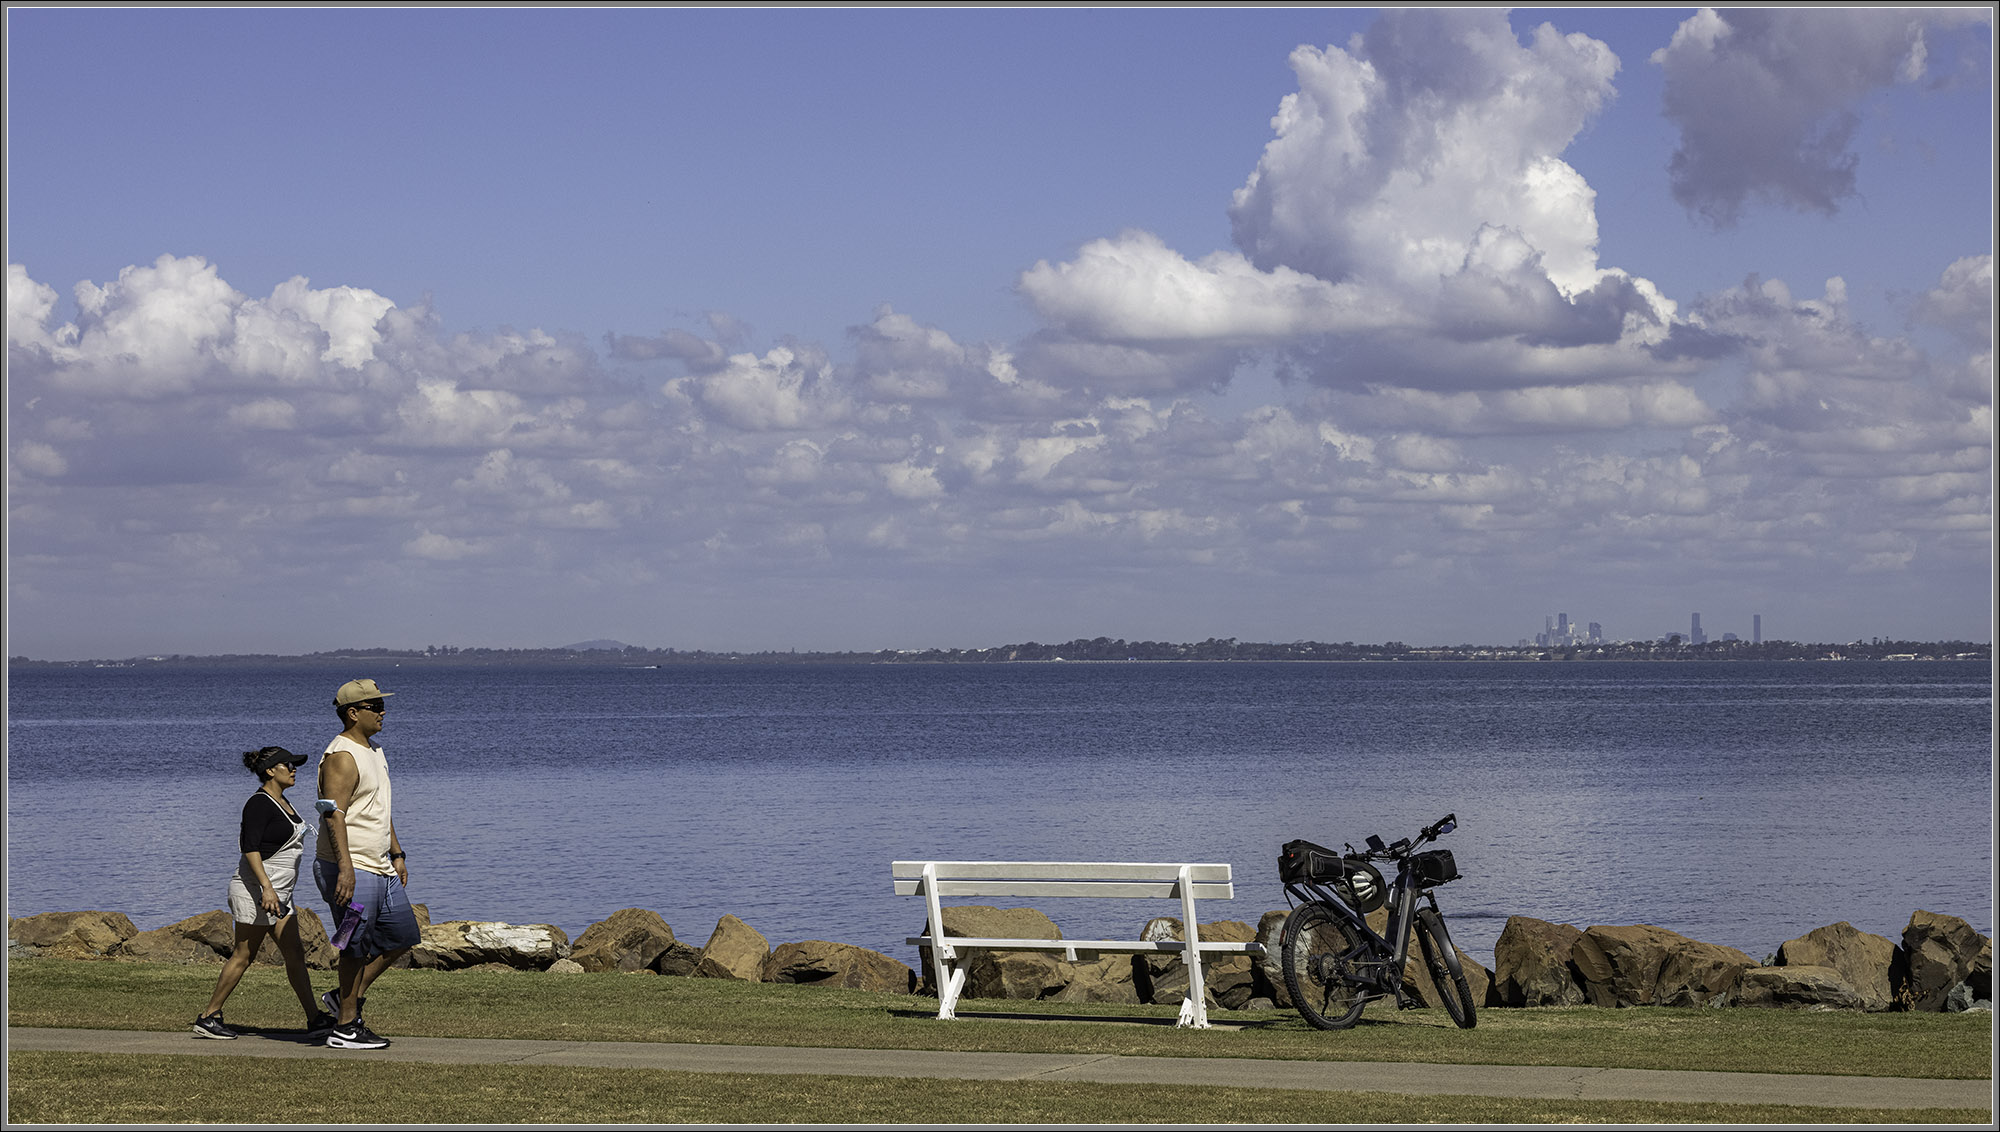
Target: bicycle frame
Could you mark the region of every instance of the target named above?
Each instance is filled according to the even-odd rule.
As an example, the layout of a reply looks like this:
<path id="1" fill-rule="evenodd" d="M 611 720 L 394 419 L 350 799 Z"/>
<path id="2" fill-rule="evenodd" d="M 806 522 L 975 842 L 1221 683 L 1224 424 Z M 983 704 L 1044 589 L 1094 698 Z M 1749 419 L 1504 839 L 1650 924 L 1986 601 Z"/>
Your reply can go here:
<path id="1" fill-rule="evenodd" d="M 1406 964 L 1420 895 L 1435 910 L 1435 896 L 1413 882 L 1410 857 L 1399 860 L 1395 878 L 1388 887 L 1386 935 L 1377 933 L 1368 925 L 1366 918 L 1328 888 L 1316 882 L 1305 880 L 1287 883 L 1284 890 L 1296 903 L 1319 903 L 1334 909 L 1368 946 L 1367 969 L 1353 973 L 1381 996 L 1401 996 Z"/>

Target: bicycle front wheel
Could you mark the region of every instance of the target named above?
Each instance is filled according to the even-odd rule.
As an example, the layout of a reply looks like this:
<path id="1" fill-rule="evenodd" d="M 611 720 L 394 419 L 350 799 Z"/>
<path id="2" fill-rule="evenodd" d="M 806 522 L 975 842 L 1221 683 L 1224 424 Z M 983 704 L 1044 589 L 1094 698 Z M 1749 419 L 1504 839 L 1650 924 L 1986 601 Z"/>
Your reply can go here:
<path id="1" fill-rule="evenodd" d="M 1429 974 L 1445 1009 L 1458 1027 L 1470 1029 L 1476 1024 L 1475 1010 L 1459 956 L 1451 944 L 1441 916 L 1435 909 L 1425 908 L 1418 912 L 1414 930 Z"/>
<path id="2" fill-rule="evenodd" d="M 1283 977 L 1293 1004 L 1313 1027 L 1330 1030 L 1350 1028 L 1358 1021 L 1367 1000 L 1360 988 L 1347 980 L 1351 965 L 1363 956 L 1363 945 L 1343 919 L 1324 904 L 1309 902 L 1287 916 L 1280 938 Z"/>

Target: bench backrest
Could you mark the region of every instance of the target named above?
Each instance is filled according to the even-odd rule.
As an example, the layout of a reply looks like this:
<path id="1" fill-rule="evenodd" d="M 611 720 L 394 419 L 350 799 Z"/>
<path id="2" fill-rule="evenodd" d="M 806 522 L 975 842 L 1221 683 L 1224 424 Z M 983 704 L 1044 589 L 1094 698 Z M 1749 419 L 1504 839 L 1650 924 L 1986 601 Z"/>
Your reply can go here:
<path id="1" fill-rule="evenodd" d="M 1094 897 L 1234 899 L 1230 864 L 965 861 L 896 861 L 892 866 L 896 894 L 909 896 L 922 892 L 926 866 L 931 869 L 937 897 Z M 1180 891 L 1181 869 L 1188 869 L 1190 892 Z"/>

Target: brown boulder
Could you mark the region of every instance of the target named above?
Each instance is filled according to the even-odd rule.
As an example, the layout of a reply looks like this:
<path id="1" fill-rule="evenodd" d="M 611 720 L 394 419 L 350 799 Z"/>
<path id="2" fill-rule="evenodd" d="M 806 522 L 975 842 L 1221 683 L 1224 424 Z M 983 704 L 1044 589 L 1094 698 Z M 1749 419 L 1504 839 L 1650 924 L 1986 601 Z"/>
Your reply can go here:
<path id="1" fill-rule="evenodd" d="M 1654 925 L 1592 926 L 1572 947 L 1572 959 L 1585 980 L 1585 992 L 1590 1002 L 1602 1006 L 1633 1006 L 1638 1005 L 1693 1006 L 1710 1004 L 1731 994 L 1742 972 L 1759 964 L 1737 949 L 1700 942 Z"/>
<path id="2" fill-rule="evenodd" d="M 676 942 L 669 925 L 656 913 L 646 909 L 628 908 L 613 913 L 607 919 L 589 925 L 572 948 L 568 956 L 587 972 L 640 970 L 652 968 L 663 953 Z"/>
<path id="3" fill-rule="evenodd" d="M 1903 933 L 1903 948 L 1907 961 L 1907 981 L 1897 997 L 1907 1010 L 1936 1012 L 1943 1009 L 1953 989 L 1971 979 L 1983 948 L 1990 949 L 1990 942 L 1961 918 L 1919 910 L 1913 914 Z"/>
<path id="4" fill-rule="evenodd" d="M 762 981 L 765 964 L 772 952 L 766 938 L 733 915 L 724 914 L 700 954 L 693 973 L 701 977 L 729 979 L 740 981 Z"/>
<path id="5" fill-rule="evenodd" d="M 1131 955 L 1113 954 L 1069 965 L 1066 985 L 1052 997 L 1054 1001 L 1073 1003 L 1139 1004 L 1141 1000 L 1136 987 Z"/>
<path id="6" fill-rule="evenodd" d="M 409 952 L 414 966 L 421 969 L 457 970 L 491 964 L 514 970 L 544 970 L 557 960 L 568 957 L 571 948 L 567 935 L 559 928 L 548 924 L 528 925 L 482 921 L 449 921 L 421 928 L 421 941 Z"/>
<path id="7" fill-rule="evenodd" d="M 57 958 L 87 958 L 105 955 L 138 933 L 131 921 L 122 913 L 94 911 L 41 913 L 9 920 L 9 939 L 24 946 L 35 948 L 41 954 Z"/>
<path id="8" fill-rule="evenodd" d="M 703 954 L 701 950 L 676 939 L 655 958 L 650 970 L 662 975 L 687 977 L 696 973 Z"/>
<path id="9" fill-rule="evenodd" d="M 1188 968 L 1180 952 L 1146 952 L 1133 954 L 1131 962 L 1136 990 L 1143 1002 L 1164 1005 L 1177 1005 L 1188 999 L 1189 981 Z M 1142 941 L 1183 940 L 1182 922 L 1176 917 L 1155 917 L 1146 923 L 1139 936 Z M 1205 978 L 1204 1008 L 1219 1008 L 1214 985 Z"/>
<path id="10" fill-rule="evenodd" d="M 1264 946 L 1264 954 L 1256 958 L 1257 995 L 1271 1000 L 1277 1007 L 1289 1009 L 1292 1004 L 1284 982 L 1280 944 L 1284 922 L 1291 912 L 1287 908 L 1265 912 L 1260 918 L 1255 940 Z"/>
<path id="11" fill-rule="evenodd" d="M 226 910 L 214 910 L 159 928 L 137 933 L 110 953 L 114 958 L 167 963 L 220 963 L 232 953 L 234 944 L 234 921 Z M 275 951 L 275 944 L 267 941 L 265 948 Z"/>
<path id="12" fill-rule="evenodd" d="M 1246 954 L 1204 953 L 1203 958 L 1204 982 L 1218 1004 L 1227 1009 L 1243 1009 L 1252 998 L 1259 996 L 1255 957 Z M 1200 924 L 1199 937 L 1203 941 L 1246 943 L 1255 941 L 1258 932 L 1245 922 L 1226 920 Z"/>
<path id="13" fill-rule="evenodd" d="M 307 968 L 319 970 L 332 970 L 338 966 L 338 953 L 331 945 L 322 921 L 316 912 L 304 907 L 296 907 L 294 912 Z M 283 959 L 274 942 L 268 941 L 261 947 L 256 963 L 261 964 L 282 965 Z"/>
<path id="14" fill-rule="evenodd" d="M 1872 1011 L 1887 1011 L 1893 1004 L 1893 986 L 1900 978 L 1897 945 L 1887 938 L 1860 931 L 1848 922 L 1844 921 L 1822 927 L 1781 945 L 1776 956 L 1777 966 L 1831 968 L 1839 973 L 1841 980 L 1861 1004 L 1857 1008 Z"/>
<path id="15" fill-rule="evenodd" d="M 1756 967 L 1743 971 L 1731 999 L 1732 1004 L 1745 1007 L 1860 1010 L 1866 1009 L 1864 996 L 1851 985 L 1841 971 L 1826 965 L 1787 964 L 1783 966 Z"/>
<path id="16" fill-rule="evenodd" d="M 1057 953 L 1016 951 L 968 950 L 959 949 L 960 961 L 967 973 L 962 998 L 1001 998 L 1033 1000 L 1059 994 L 1071 978 L 1071 966 Z M 1032 908 L 1001 908 L 977 905 L 960 905 L 941 908 L 947 937 L 1060 940 L 1060 929 L 1044 913 Z M 936 976 L 930 949 L 921 949 L 922 986 L 929 993 L 936 993 Z M 921 933 L 929 934 L 927 921 Z"/>
<path id="17" fill-rule="evenodd" d="M 1405 989 L 1412 992 L 1427 1006 L 1442 1006 L 1442 1001 L 1424 962 L 1420 943 L 1412 930 L 1403 973 Z M 1476 1008 L 1488 1004 L 1493 980 L 1492 973 L 1456 946 L 1455 941 L 1451 947 L 1458 957 L 1472 1005 Z M 1388 910 L 1379 909 L 1366 917 L 1369 927 L 1379 935 L 1386 935 L 1388 924 Z"/>
<path id="18" fill-rule="evenodd" d="M 816 986 L 840 987 L 885 993 L 908 994 L 915 990 L 916 974 L 911 968 L 881 953 L 853 945 L 812 940 L 781 945 L 773 950 L 763 969 L 763 981 Z"/>
<path id="19" fill-rule="evenodd" d="M 1572 951 L 1584 932 L 1567 924 L 1556 924 L 1525 916 L 1510 916 L 1495 946 L 1494 999 L 1496 1005 L 1519 1007 L 1571 1006 L 1583 1004 L 1587 998 L 1571 963 Z"/>

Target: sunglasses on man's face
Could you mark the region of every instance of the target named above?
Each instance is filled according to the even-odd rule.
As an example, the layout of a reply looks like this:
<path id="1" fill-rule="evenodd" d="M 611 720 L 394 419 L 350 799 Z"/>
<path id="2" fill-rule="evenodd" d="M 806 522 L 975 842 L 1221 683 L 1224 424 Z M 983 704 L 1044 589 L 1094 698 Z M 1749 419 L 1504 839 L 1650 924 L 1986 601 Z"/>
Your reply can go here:
<path id="1" fill-rule="evenodd" d="M 357 704 L 356 707 L 360 710 L 372 712 L 378 714 L 385 714 L 386 710 L 384 703 L 379 702 L 369 702 Z"/>

